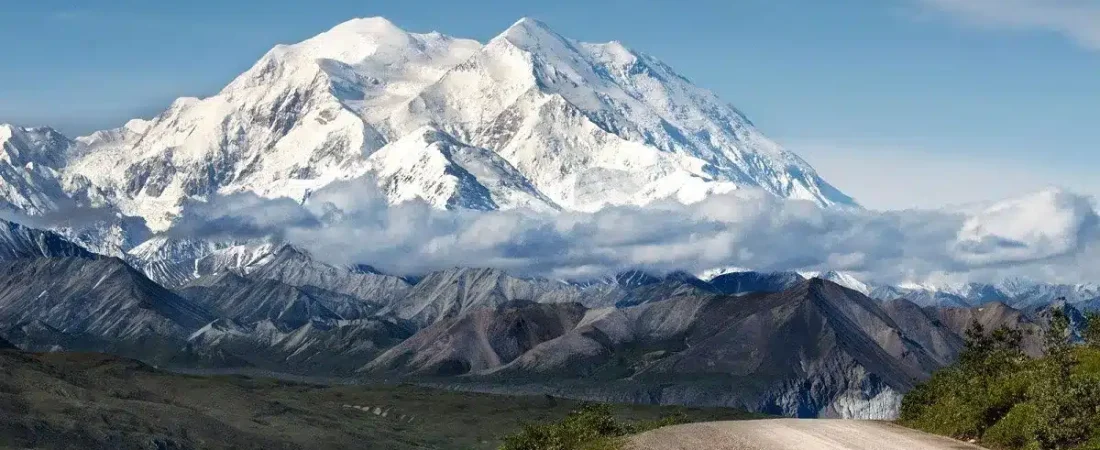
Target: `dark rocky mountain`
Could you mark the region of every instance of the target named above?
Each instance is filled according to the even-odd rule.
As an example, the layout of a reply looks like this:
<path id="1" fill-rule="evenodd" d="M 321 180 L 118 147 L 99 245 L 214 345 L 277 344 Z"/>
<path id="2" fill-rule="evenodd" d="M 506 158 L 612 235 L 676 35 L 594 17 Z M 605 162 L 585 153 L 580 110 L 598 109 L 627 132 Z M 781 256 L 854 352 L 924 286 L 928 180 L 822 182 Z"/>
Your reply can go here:
<path id="1" fill-rule="evenodd" d="M 320 262 L 305 252 L 292 246 L 284 245 L 269 257 L 264 259 L 254 267 L 249 267 L 246 273 L 251 278 L 274 280 L 295 287 L 314 287 L 336 293 L 354 297 L 370 303 L 387 305 L 404 296 L 410 286 L 407 281 L 399 277 L 381 274 L 356 268 L 339 267 Z"/>
<path id="2" fill-rule="evenodd" d="M 61 349 L 109 352 L 156 362 L 172 357 L 191 333 L 215 318 L 209 311 L 182 298 L 156 284 L 117 258 L 90 259 L 70 257 L 66 258 L 37 258 L 0 262 L 0 333 L 26 349 L 50 350 Z"/>
<path id="3" fill-rule="evenodd" d="M 578 302 L 583 298 L 602 303 L 610 296 L 612 304 L 623 297 L 621 291 L 602 286 L 585 289 L 563 282 L 534 279 L 524 279 L 511 276 L 501 270 L 487 269 L 456 268 L 427 275 L 409 290 L 406 295 L 381 311 L 382 315 L 391 315 L 423 325 L 430 325 L 441 319 L 455 317 L 478 308 L 494 308 L 515 300 L 525 300 L 540 303 L 555 303 Z"/>
<path id="4" fill-rule="evenodd" d="M 1059 310 L 1066 314 L 1069 324 L 1070 337 L 1076 341 L 1082 340 L 1082 333 L 1087 325 L 1087 318 L 1083 312 L 1077 307 L 1069 303 L 1063 299 L 1058 299 L 1048 304 L 1035 305 L 1023 309 L 1021 312 L 1044 330 L 1049 329 L 1054 311 Z"/>
<path id="5" fill-rule="evenodd" d="M 41 257 L 65 257 L 96 258 L 97 256 L 82 247 L 67 240 L 59 234 L 53 232 L 40 230 L 11 222 L 0 220 L 0 260 L 6 260 Z"/>
<path id="6" fill-rule="evenodd" d="M 390 350 L 362 369 L 366 372 L 398 372 L 409 375 L 449 376 L 483 372 L 509 363 L 542 343 L 558 337 L 575 327 L 584 316 L 586 309 L 578 303 L 541 304 L 528 301 L 511 301 L 492 308 L 478 308 L 453 317 L 445 317 Z"/>
<path id="7" fill-rule="evenodd" d="M 0 324 L 11 326 L 27 322 L 40 321 L 68 333 L 77 332 L 110 339 L 131 340 L 150 334 L 184 337 L 215 318 L 210 312 L 159 286 L 117 258 L 88 259 L 71 258 L 39 258 L 0 262 Z"/>
<path id="8" fill-rule="evenodd" d="M 0 350 L 10 350 L 17 349 L 17 347 L 6 340 L 2 338 L 0 338 Z"/>
<path id="9" fill-rule="evenodd" d="M 709 284 L 719 292 L 729 295 L 737 295 L 760 292 L 779 292 L 790 288 L 805 280 L 799 273 L 789 272 L 765 273 L 764 272 L 733 272 L 720 275 L 710 280 Z"/>
<path id="10" fill-rule="evenodd" d="M 617 300 L 614 305 L 618 307 L 634 306 L 651 302 L 687 295 L 702 295 L 720 293 L 714 286 L 692 275 L 681 272 L 675 272 L 660 278 L 654 277 L 654 282 L 644 284 L 620 286 L 623 290 L 621 299 Z M 589 306 L 600 306 L 590 303 Z"/>
<path id="11" fill-rule="evenodd" d="M 636 287 L 640 287 L 660 283 L 663 279 L 643 271 L 637 270 L 631 270 L 614 275 L 611 280 L 614 284 L 627 289 Z"/>
<path id="12" fill-rule="evenodd" d="M 899 327 L 904 335 L 917 343 L 933 357 L 939 365 L 945 366 L 954 361 L 963 348 L 965 342 L 963 336 L 943 323 L 935 309 L 927 309 L 905 299 L 897 299 L 883 302 L 883 308 Z"/>
<path id="13" fill-rule="evenodd" d="M 605 401 L 735 407 L 784 415 L 874 418 L 892 418 L 904 391 L 958 357 L 967 327 L 975 320 L 991 329 L 1004 325 L 1024 330 L 1028 353 L 1041 353 L 1041 336 L 1056 305 L 1018 310 L 1001 303 L 952 308 L 923 307 L 907 300 L 878 301 L 822 278 L 806 280 L 797 274 L 733 273 L 706 282 L 684 272 L 658 276 L 636 271 L 586 284 L 514 277 L 500 270 L 459 268 L 428 274 L 414 284 L 364 266 L 343 268 L 324 264 L 289 245 L 247 254 L 248 263 L 194 278 L 172 293 L 117 258 L 99 257 L 50 234 L 13 225 L 7 261 L 0 261 L 0 334 L 8 342 L 31 352 L 89 351 L 114 353 L 172 367 L 231 368 L 329 376 L 380 376 L 437 382 L 451 387 L 515 393 L 540 393 Z M 1069 306 L 1074 325 L 1081 325 L 1081 313 Z"/>
<path id="14" fill-rule="evenodd" d="M 676 272 L 663 276 L 657 276 L 638 271 L 625 272 L 609 279 L 585 283 L 573 283 L 543 279 L 519 278 L 497 269 L 457 268 L 426 275 L 403 296 L 381 312 L 413 321 L 425 327 L 442 318 L 455 317 L 470 310 L 483 307 L 493 308 L 515 300 L 532 301 L 536 303 L 579 303 L 589 308 L 620 307 L 633 306 L 685 295 L 706 295 L 718 292 L 710 284 L 689 274 Z"/>
<path id="15" fill-rule="evenodd" d="M 967 308 L 930 308 L 931 312 L 950 330 L 958 336 L 965 337 L 966 330 L 975 322 L 980 324 L 988 333 L 1003 326 L 1022 331 L 1024 348 L 1029 355 L 1037 356 L 1043 354 L 1043 327 L 1021 311 L 999 302 L 992 302 L 977 307 Z"/>
<path id="16" fill-rule="evenodd" d="M 193 334 L 188 341 L 187 350 L 171 363 L 178 366 L 209 365 L 220 367 L 243 367 L 258 368 L 272 371 L 330 376 L 351 374 L 386 350 L 412 337 L 416 330 L 410 323 L 396 319 L 372 318 L 326 322 L 311 321 L 297 328 L 287 328 L 269 320 L 243 325 L 228 319 L 220 319 L 209 324 Z"/>
<path id="17" fill-rule="evenodd" d="M 248 278 L 230 271 L 200 278 L 177 290 L 180 295 L 214 312 L 219 316 L 243 323 L 252 323 L 268 320 L 285 327 L 297 328 L 313 321 L 325 322 L 346 319 L 358 319 L 370 316 L 381 306 L 367 303 L 355 297 L 336 293 L 309 286 L 296 287 L 273 280 Z"/>
<path id="18" fill-rule="evenodd" d="M 365 370 L 408 375 L 467 375 L 463 379 L 510 385 L 515 392 L 529 390 L 615 401 L 745 407 L 752 410 L 799 416 L 887 417 L 895 410 L 901 394 L 939 365 L 937 359 L 915 341 L 908 339 L 878 302 L 827 281 L 813 279 L 781 293 L 761 293 L 737 297 L 714 295 L 684 296 L 627 308 L 590 310 L 580 319 L 580 310 L 562 305 L 475 310 L 435 323 L 371 363 Z M 493 343 L 521 341 L 532 347 L 518 355 L 494 351 Z M 538 329 L 537 339 L 517 340 L 506 329 Z M 563 316 L 559 308 L 566 308 L 570 313 Z"/>

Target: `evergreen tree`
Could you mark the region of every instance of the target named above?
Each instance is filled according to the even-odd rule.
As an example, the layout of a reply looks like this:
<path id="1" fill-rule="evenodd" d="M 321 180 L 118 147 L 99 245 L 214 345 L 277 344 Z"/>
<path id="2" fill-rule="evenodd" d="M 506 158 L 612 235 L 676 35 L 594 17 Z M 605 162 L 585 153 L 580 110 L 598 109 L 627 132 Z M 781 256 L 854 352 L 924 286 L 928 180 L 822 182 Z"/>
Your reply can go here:
<path id="1" fill-rule="evenodd" d="M 1087 322 L 1082 334 L 1086 345 L 1090 347 L 1100 349 L 1100 313 L 1096 312 L 1090 312 L 1086 314 Z"/>

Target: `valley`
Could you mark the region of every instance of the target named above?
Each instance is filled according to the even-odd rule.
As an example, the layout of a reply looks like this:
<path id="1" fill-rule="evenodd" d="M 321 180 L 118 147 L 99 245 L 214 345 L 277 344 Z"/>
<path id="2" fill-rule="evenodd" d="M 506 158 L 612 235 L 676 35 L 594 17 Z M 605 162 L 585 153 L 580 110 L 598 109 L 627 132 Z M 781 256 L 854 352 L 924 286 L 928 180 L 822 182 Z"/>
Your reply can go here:
<path id="1" fill-rule="evenodd" d="M 558 419 L 579 406 L 578 402 L 545 396 L 516 397 L 448 392 L 402 384 L 324 385 L 242 376 L 191 376 L 163 372 L 136 361 L 101 354 L 79 353 L 30 354 L 0 349 L 0 448 L 134 449 L 154 447 L 172 449 L 294 449 L 317 448 L 456 449 L 496 449 L 500 438 L 527 423 Z M 726 420 L 756 417 L 735 410 L 615 405 L 615 415 L 624 420 L 654 420 L 667 415 L 683 415 L 693 420 Z"/>

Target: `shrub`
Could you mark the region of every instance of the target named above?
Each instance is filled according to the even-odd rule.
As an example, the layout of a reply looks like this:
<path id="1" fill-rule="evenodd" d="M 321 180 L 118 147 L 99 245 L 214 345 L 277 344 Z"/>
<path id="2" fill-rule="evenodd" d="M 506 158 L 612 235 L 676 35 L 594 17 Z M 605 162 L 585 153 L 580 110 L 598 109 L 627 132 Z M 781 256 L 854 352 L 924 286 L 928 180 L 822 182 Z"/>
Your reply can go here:
<path id="1" fill-rule="evenodd" d="M 1041 420 L 1040 412 L 1036 404 L 1024 403 L 1015 406 L 999 421 L 982 435 L 982 443 L 995 448 L 1037 450 L 1041 448 L 1037 438 Z"/>
<path id="2" fill-rule="evenodd" d="M 940 371 L 906 395 L 901 406 L 900 422 L 911 427 L 966 440 L 976 438 L 988 447 L 1005 450 L 1100 450 L 1100 351 L 1094 348 L 1074 348 L 1069 341 L 1065 316 L 1056 312 L 1046 336 L 1047 356 L 1039 359 L 1027 359 L 1019 352 L 1017 335 L 1000 330 L 987 334 L 977 325 L 969 332 L 967 345 L 957 364 Z"/>
<path id="3" fill-rule="evenodd" d="M 598 404 L 586 404 L 577 410 L 573 411 L 565 418 L 558 422 L 525 425 L 520 431 L 504 438 L 500 450 L 614 450 L 622 448 L 624 436 L 660 427 L 684 422 L 687 418 L 682 415 L 667 417 L 660 420 L 635 424 L 626 424 L 616 421 L 608 405 Z"/>
<path id="4" fill-rule="evenodd" d="M 1066 382 L 1042 382 L 1033 397 L 1042 421 L 1036 435 L 1042 449 L 1053 449 L 1073 448 L 1087 442 L 1096 435 L 1100 421 L 1100 374 L 1080 374 L 1070 377 Z"/>
<path id="5" fill-rule="evenodd" d="M 1087 346 L 1094 348 L 1100 348 L 1100 313 L 1094 311 L 1086 314 L 1087 323 L 1082 333 L 1083 338 Z"/>

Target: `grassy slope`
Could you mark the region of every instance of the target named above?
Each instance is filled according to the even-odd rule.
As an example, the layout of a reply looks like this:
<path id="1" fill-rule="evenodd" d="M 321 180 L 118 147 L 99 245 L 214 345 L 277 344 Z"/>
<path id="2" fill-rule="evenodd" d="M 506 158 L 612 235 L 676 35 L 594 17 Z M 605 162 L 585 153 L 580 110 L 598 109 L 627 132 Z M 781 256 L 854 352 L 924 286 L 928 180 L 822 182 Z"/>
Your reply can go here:
<path id="1" fill-rule="evenodd" d="M 514 397 L 442 391 L 408 385 L 324 386 L 236 376 L 202 377 L 163 373 L 133 361 L 96 354 L 29 354 L 0 350 L 0 448 L 151 448 L 376 448 L 399 449 L 424 448 L 497 448 L 500 438 L 528 422 L 557 420 L 578 407 L 578 402 L 544 397 Z M 621 419 L 634 421 L 653 420 L 670 414 L 683 413 L 692 421 L 743 419 L 750 416 L 734 410 L 644 406 L 614 406 L 614 414 Z M 387 410 L 387 418 L 346 406 L 374 406 Z"/>

